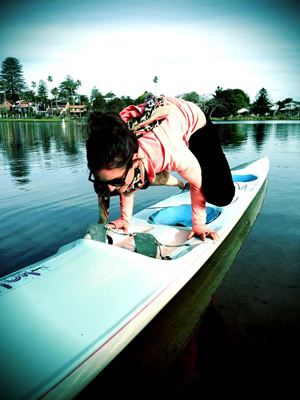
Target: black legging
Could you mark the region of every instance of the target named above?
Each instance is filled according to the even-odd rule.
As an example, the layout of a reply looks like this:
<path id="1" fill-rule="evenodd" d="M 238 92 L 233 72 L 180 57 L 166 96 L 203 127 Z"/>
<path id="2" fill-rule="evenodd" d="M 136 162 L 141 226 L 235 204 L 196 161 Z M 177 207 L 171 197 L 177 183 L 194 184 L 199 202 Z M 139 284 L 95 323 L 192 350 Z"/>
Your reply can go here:
<path id="1" fill-rule="evenodd" d="M 204 127 L 193 133 L 189 141 L 189 148 L 198 160 L 202 170 L 202 190 L 205 197 L 206 201 L 217 206 L 224 206 L 229 204 L 232 200 L 234 196 L 235 190 L 229 166 L 226 158 L 223 152 L 216 128 L 207 115 L 206 118 L 207 122 Z"/>

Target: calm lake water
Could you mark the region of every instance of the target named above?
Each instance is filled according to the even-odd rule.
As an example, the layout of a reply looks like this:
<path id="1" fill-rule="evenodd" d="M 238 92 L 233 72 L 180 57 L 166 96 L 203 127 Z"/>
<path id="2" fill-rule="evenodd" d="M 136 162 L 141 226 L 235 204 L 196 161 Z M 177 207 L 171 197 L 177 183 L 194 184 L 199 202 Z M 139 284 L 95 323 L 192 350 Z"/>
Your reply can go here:
<path id="1" fill-rule="evenodd" d="M 216 301 L 204 317 L 203 325 L 214 335 L 221 330 L 216 321 L 220 320 L 227 330 L 226 338 L 221 337 L 216 350 L 216 342 L 212 344 L 207 339 L 207 349 L 211 348 L 214 366 L 209 364 L 210 355 L 203 355 L 210 368 L 216 368 L 214 378 L 220 369 L 230 365 L 234 374 L 243 370 L 251 376 L 250 366 L 265 371 L 275 366 L 279 376 L 289 366 L 288 361 L 299 358 L 298 347 L 300 320 L 300 258 L 299 254 L 300 236 L 300 210 L 299 206 L 300 180 L 300 122 L 266 122 L 218 123 L 217 127 L 231 168 L 266 155 L 270 158 L 270 169 L 267 192 L 262 209 L 255 224 L 218 292 Z M 42 123 L 0 122 L 0 277 L 54 254 L 60 246 L 84 236 L 87 226 L 98 219 L 97 200 L 88 177 L 85 152 L 85 130 L 82 125 L 67 123 L 65 127 L 58 123 Z M 177 188 L 152 187 L 145 191 L 136 192 L 134 213 L 146 206 L 177 192 Z M 118 217 L 119 207 L 117 199 L 113 199 L 111 218 Z M 194 386 L 204 382 L 198 379 Z"/>

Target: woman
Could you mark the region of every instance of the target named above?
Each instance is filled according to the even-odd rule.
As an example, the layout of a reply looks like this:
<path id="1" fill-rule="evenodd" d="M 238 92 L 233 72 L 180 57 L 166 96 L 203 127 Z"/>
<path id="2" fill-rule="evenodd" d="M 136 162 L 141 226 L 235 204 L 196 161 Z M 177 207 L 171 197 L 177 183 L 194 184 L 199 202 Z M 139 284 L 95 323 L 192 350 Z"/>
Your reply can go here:
<path id="1" fill-rule="evenodd" d="M 126 107 L 120 114 L 110 112 L 105 114 L 94 113 L 90 116 L 88 124 L 89 136 L 87 143 L 87 152 L 88 166 L 91 172 L 89 178 L 93 183 L 99 199 L 100 223 L 107 223 L 109 210 L 109 195 L 120 195 L 121 216 L 118 220 L 110 222 L 110 226 L 128 231 L 133 208 L 134 192 L 151 184 L 175 185 L 184 188 L 183 182 L 171 175 L 167 171 L 176 171 L 185 180 L 189 183 L 191 198 L 193 227 L 186 240 L 196 235 L 203 239 L 210 237 L 216 242 L 219 238 L 218 233 L 213 231 L 206 226 L 206 218 L 205 205 L 206 201 L 219 206 L 223 206 L 229 204 L 234 196 L 235 191 L 228 164 L 223 152 L 215 128 L 207 116 L 193 103 L 178 99 L 163 97 L 155 97 L 150 94 L 143 105 Z"/>

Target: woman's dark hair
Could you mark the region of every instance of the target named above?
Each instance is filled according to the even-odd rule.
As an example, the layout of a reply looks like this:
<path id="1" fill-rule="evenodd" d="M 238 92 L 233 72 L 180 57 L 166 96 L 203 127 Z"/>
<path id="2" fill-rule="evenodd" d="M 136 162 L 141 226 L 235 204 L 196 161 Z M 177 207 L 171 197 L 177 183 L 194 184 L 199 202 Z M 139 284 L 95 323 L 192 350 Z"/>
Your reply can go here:
<path id="1" fill-rule="evenodd" d="M 138 141 L 136 135 L 129 130 L 126 123 L 121 118 L 117 112 L 109 112 L 103 113 L 99 112 L 95 112 L 90 115 L 88 122 L 88 130 L 89 136 L 86 143 L 88 167 L 91 171 L 96 171 L 105 168 L 105 169 L 120 168 L 125 167 L 128 162 L 138 150 Z"/>

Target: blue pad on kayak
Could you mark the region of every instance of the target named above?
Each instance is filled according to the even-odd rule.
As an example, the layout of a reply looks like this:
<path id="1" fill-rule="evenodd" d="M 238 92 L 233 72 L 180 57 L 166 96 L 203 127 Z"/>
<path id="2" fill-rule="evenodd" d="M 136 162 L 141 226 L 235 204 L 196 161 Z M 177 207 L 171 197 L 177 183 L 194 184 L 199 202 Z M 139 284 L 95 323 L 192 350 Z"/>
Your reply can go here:
<path id="1" fill-rule="evenodd" d="M 249 182 L 253 181 L 257 179 L 257 176 L 255 176 L 251 174 L 246 174 L 248 175 L 232 175 L 233 182 Z"/>
<path id="2" fill-rule="evenodd" d="M 160 210 L 150 216 L 149 220 L 155 224 L 184 226 L 191 227 L 192 225 L 192 212 L 191 205 L 180 205 L 178 206 L 168 207 Z M 206 224 L 211 222 L 217 218 L 220 212 L 215 209 L 211 207 L 206 207 L 206 211 L 207 215 Z"/>

